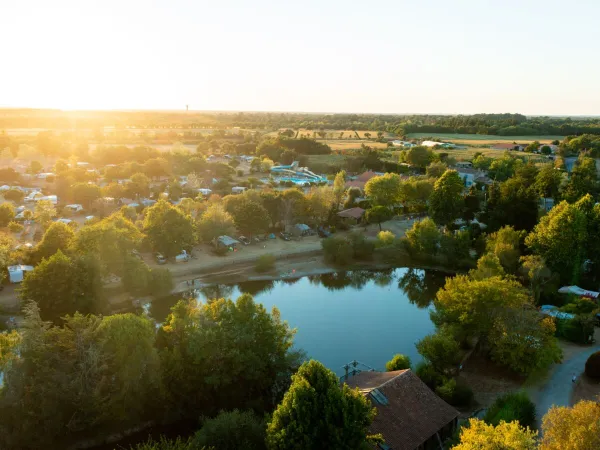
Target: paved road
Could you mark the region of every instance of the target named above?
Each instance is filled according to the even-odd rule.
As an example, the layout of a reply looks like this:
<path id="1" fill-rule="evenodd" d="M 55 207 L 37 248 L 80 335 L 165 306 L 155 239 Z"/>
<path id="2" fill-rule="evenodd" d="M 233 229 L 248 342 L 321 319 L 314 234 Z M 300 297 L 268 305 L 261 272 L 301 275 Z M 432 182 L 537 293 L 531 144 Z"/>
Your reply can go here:
<path id="1" fill-rule="evenodd" d="M 560 406 L 570 406 L 570 399 L 573 388 L 572 378 L 574 374 L 578 376 L 583 372 L 587 358 L 593 353 L 600 350 L 600 345 L 588 348 L 569 359 L 558 365 L 554 372 L 544 385 L 537 389 L 537 393 L 532 397 L 536 404 L 538 423 L 538 428 L 541 424 L 541 419 L 553 405 Z"/>

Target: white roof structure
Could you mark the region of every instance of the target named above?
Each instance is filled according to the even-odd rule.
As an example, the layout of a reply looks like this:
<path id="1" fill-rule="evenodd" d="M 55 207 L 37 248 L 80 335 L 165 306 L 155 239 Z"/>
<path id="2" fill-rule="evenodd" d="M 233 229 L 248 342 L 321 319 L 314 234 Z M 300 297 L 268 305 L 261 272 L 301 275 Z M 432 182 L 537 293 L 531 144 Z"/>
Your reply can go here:
<path id="1" fill-rule="evenodd" d="M 557 291 L 560 293 L 572 294 L 584 297 L 592 298 L 596 299 L 599 297 L 600 293 L 598 292 L 585 290 L 577 286 L 564 286 Z"/>
<path id="2" fill-rule="evenodd" d="M 57 219 L 57 222 L 61 222 L 67 224 L 72 223 L 70 222 L 74 222 L 70 219 L 66 218 L 61 218 Z"/>
<path id="3" fill-rule="evenodd" d="M 18 283 L 23 281 L 24 275 L 25 272 L 34 270 L 34 266 L 22 265 L 16 265 L 14 266 L 8 266 L 9 279 L 11 283 Z"/>
<path id="4" fill-rule="evenodd" d="M 575 318 L 575 315 L 569 313 L 561 312 L 556 306 L 552 305 L 542 305 L 540 308 L 540 313 L 542 314 L 561 319 L 571 319 Z"/>

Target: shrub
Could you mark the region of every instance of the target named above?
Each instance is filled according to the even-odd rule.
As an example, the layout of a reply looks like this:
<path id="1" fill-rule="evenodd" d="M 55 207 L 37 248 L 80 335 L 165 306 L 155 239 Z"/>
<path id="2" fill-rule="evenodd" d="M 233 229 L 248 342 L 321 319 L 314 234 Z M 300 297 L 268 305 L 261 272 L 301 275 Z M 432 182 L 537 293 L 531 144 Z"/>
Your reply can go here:
<path id="1" fill-rule="evenodd" d="M 198 431 L 193 439 L 193 448 L 201 448 L 204 446 L 209 446 L 221 450 L 235 450 L 239 449 L 258 450 L 265 449 L 265 439 L 266 423 L 250 411 L 241 411 L 236 410 L 229 412 L 222 412 L 214 418 L 205 420 L 202 428 Z"/>
<path id="2" fill-rule="evenodd" d="M 456 406 L 469 406 L 473 400 L 473 391 L 467 386 L 461 383 L 457 383 L 455 379 L 449 379 L 442 385 L 436 388 L 435 391 L 442 399 L 451 405 Z"/>
<path id="3" fill-rule="evenodd" d="M 401 354 L 396 354 L 391 360 L 386 363 L 386 370 L 391 371 L 407 369 L 411 369 L 411 362 L 409 357 Z"/>
<path id="4" fill-rule="evenodd" d="M 572 342 L 583 344 L 589 343 L 590 338 L 594 333 L 594 320 L 590 317 L 578 316 L 572 319 L 556 319 L 556 336 L 561 337 Z"/>
<path id="5" fill-rule="evenodd" d="M 377 241 L 376 245 L 378 248 L 385 247 L 392 245 L 394 243 L 395 237 L 394 233 L 390 232 L 392 231 L 380 231 L 377 236 Z"/>
<path id="6" fill-rule="evenodd" d="M 439 386 L 445 383 L 447 379 L 444 375 L 438 372 L 430 363 L 422 362 L 417 367 L 415 373 L 430 389 L 435 390 Z"/>
<path id="7" fill-rule="evenodd" d="M 240 177 L 244 176 L 244 171 L 242 170 L 237 170 L 237 176 Z"/>
<path id="8" fill-rule="evenodd" d="M 348 237 L 353 250 L 353 257 L 360 260 L 371 259 L 374 252 L 375 246 L 374 242 L 367 239 L 363 233 L 359 232 L 352 232 Z"/>
<path id="9" fill-rule="evenodd" d="M 534 403 L 531 401 L 525 392 L 518 392 L 506 394 L 498 398 L 490 407 L 486 413 L 484 419 L 488 424 L 496 426 L 502 421 L 509 422 L 518 421 L 521 426 L 533 428 L 536 424 L 536 411 Z"/>
<path id="10" fill-rule="evenodd" d="M 332 236 L 321 241 L 324 254 L 325 260 L 331 263 L 339 265 L 349 265 L 352 261 L 354 252 L 351 244 L 344 237 Z"/>
<path id="11" fill-rule="evenodd" d="M 23 231 L 24 229 L 23 225 L 17 222 L 11 221 L 8 225 L 10 232 L 15 233 L 19 233 Z"/>
<path id="12" fill-rule="evenodd" d="M 561 307 L 561 311 L 574 314 L 588 314 L 595 310 L 598 307 L 595 301 L 590 299 L 584 298 L 578 298 L 573 301 L 568 303 Z"/>
<path id="13" fill-rule="evenodd" d="M 256 262 L 255 266 L 255 270 L 260 273 L 269 271 L 273 269 L 275 265 L 275 256 L 271 254 L 266 254 L 260 256 Z"/>
<path id="14" fill-rule="evenodd" d="M 590 377 L 595 378 L 600 378 L 600 351 L 594 353 L 590 356 L 586 362 L 585 367 L 585 374 Z"/>

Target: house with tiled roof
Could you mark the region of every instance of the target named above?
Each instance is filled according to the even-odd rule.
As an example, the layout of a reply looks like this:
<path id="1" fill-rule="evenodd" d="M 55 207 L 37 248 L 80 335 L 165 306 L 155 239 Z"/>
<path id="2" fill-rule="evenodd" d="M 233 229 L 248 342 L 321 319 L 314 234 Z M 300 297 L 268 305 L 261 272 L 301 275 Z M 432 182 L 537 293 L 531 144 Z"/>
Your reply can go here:
<path id="1" fill-rule="evenodd" d="M 353 388 L 358 387 L 378 411 L 369 431 L 374 434 L 382 434 L 385 444 L 380 444 L 375 448 L 394 450 L 430 450 L 443 448 L 442 444 L 446 438 L 450 437 L 456 428 L 459 412 L 441 399 L 424 384 L 412 371 L 408 369 L 389 372 L 363 371 L 349 377 L 343 381 Z"/>

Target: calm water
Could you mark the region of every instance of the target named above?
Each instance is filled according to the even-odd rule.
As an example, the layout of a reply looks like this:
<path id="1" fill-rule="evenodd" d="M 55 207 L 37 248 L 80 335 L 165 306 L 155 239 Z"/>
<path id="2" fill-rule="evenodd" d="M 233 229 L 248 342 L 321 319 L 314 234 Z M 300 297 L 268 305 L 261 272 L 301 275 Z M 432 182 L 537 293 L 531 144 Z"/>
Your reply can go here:
<path id="1" fill-rule="evenodd" d="M 410 269 L 392 269 L 384 271 L 356 271 L 310 276 L 290 280 L 245 282 L 237 285 L 214 285 L 203 288 L 198 295 L 199 300 L 218 297 L 235 298 L 243 292 L 250 293 L 269 310 L 275 305 L 280 311 L 282 319 L 287 320 L 291 327 L 297 328 L 294 344 L 305 351 L 308 357 L 318 359 L 341 376 L 343 365 L 355 359 L 378 370 L 384 370 L 385 363 L 396 353 L 406 354 L 415 362 L 421 361 L 414 344 L 425 335 L 435 331 L 429 315 L 430 304 L 437 291 L 443 284 L 446 275 L 438 272 Z M 179 296 L 154 301 L 148 311 L 158 322 L 163 320 Z"/>

